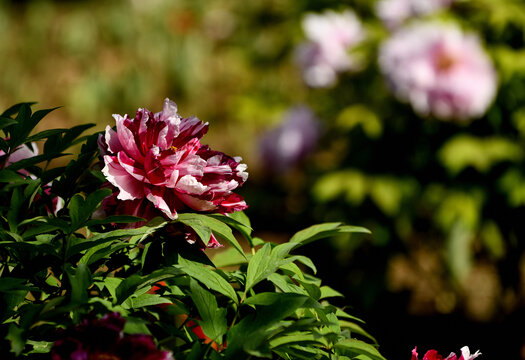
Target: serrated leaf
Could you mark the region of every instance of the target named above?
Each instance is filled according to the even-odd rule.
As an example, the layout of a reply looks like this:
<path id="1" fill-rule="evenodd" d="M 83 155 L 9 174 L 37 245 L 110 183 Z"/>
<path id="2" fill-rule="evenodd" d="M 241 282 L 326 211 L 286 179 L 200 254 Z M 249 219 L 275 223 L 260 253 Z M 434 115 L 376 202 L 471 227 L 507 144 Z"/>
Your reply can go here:
<path id="1" fill-rule="evenodd" d="M 232 299 L 234 302 L 238 303 L 238 298 L 236 293 L 232 286 L 221 276 L 217 273 L 201 264 L 190 261 L 183 258 L 179 255 L 177 268 L 179 268 L 191 277 L 198 280 L 210 289 L 218 292 Z"/>

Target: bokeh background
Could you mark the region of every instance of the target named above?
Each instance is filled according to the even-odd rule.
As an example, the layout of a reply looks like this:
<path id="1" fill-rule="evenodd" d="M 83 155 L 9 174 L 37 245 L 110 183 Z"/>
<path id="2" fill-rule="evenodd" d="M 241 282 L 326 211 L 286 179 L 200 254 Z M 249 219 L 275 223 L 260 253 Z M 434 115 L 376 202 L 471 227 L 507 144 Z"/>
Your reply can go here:
<path id="1" fill-rule="evenodd" d="M 0 0 L 0 109 L 22 101 L 37 101 L 40 108 L 62 106 L 41 123 L 41 128 L 68 127 L 83 123 L 95 123 L 97 131 L 114 124 L 111 113 L 133 114 L 139 106 L 160 112 L 164 97 L 176 101 L 183 116 L 195 115 L 211 124 L 203 142 L 229 154 L 241 155 L 249 167 L 250 177 L 240 192 L 250 206 L 247 212 L 258 235 L 277 242 L 286 240 L 293 232 L 318 222 L 337 221 L 368 227 L 373 234 L 339 238 L 311 245 L 304 250 L 317 264 L 319 277 L 346 296 L 339 304 L 351 304 L 353 313 L 366 320 L 366 329 L 375 336 L 386 359 L 408 359 L 414 345 L 422 352 L 434 347 L 445 355 L 465 345 L 482 351 L 484 359 L 525 359 L 525 2 L 520 0 L 436 1 L 436 8 L 411 12 L 393 26 L 379 10 L 379 2 L 368 0 L 342 1 L 316 0 L 113 0 L 43 1 Z M 411 22 L 441 21 L 475 34 L 495 73 L 495 94 L 477 116 L 443 120 L 441 116 L 415 109 L 410 100 L 403 100 L 378 62 L 383 44 Z M 336 79 L 313 82 L 304 76 L 310 63 L 303 50 L 312 40 L 305 25 L 306 14 L 326 14 L 326 10 L 353 12 L 360 23 L 360 40 L 351 44 L 352 65 L 335 69 Z"/>

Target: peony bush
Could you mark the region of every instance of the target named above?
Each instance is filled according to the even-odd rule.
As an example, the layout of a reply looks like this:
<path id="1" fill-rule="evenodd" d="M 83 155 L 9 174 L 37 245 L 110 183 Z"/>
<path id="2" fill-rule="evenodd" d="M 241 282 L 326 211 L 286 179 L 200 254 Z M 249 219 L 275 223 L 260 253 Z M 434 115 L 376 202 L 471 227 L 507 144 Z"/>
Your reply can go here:
<path id="1" fill-rule="evenodd" d="M 114 115 L 116 126 L 91 135 L 82 135 L 92 124 L 35 132 L 34 128 L 52 109 L 33 111 L 31 102 L 18 104 L 1 113 L 0 125 L 4 135 L 0 141 L 1 222 L 0 249 L 1 353 L 13 358 L 92 359 L 242 359 L 246 358 L 321 359 L 384 359 L 374 339 L 363 327 L 362 321 L 347 312 L 345 307 L 331 305 L 330 299 L 342 296 L 339 292 L 321 283 L 312 260 L 296 252 L 298 248 L 313 241 L 345 233 L 368 232 L 365 228 L 333 223 L 314 225 L 296 233 L 288 242 L 274 244 L 254 236 L 249 219 L 243 212 L 247 205 L 237 191 L 249 176 L 240 158 L 231 157 L 200 143 L 209 126 L 195 117 L 184 118 L 179 115 L 175 104 L 166 98 L 162 111 L 155 113 L 139 108 L 135 117 Z M 81 146 L 79 155 L 62 166 L 53 166 L 74 145 Z M 225 247 L 220 251 L 209 247 Z"/>

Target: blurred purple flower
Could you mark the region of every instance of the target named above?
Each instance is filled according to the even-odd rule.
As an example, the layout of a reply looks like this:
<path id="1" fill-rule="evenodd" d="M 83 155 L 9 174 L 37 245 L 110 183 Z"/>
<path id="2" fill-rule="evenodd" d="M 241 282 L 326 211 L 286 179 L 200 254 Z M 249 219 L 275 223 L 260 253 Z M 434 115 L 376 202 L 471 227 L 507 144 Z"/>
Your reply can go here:
<path id="1" fill-rule="evenodd" d="M 461 348 L 461 357 L 457 358 L 456 354 L 452 353 L 444 360 L 472 360 L 482 354 L 478 350 L 475 354 L 470 354 L 470 351 L 467 345 Z M 427 351 L 422 360 L 442 360 L 443 358 L 435 349 Z M 418 360 L 417 348 L 412 349 L 412 355 L 411 360 Z"/>
<path id="2" fill-rule="evenodd" d="M 151 336 L 143 335 L 139 334 L 129 335 L 123 333 L 125 321 L 118 313 L 110 313 L 99 319 L 84 320 L 81 324 L 67 330 L 63 333 L 63 337 L 55 342 L 51 350 L 52 360 L 78 360 L 101 359 L 124 360 L 174 360 L 171 352 L 158 350 L 153 341 Z"/>
<path id="3" fill-rule="evenodd" d="M 280 126 L 269 131 L 261 138 L 260 147 L 263 161 L 267 168 L 275 172 L 282 172 L 291 168 L 307 155 L 314 150 L 319 137 L 320 125 L 319 121 L 311 110 L 305 106 L 298 106 L 289 111 L 286 115 L 284 121 Z"/>
<path id="4" fill-rule="evenodd" d="M 494 98 L 497 87 L 497 75 L 489 58 L 482 48 L 478 37 L 473 34 L 463 32 L 456 26 L 448 24 L 431 22 L 432 23 L 415 23 L 399 30 L 379 48 L 379 66 L 400 100 L 409 102 L 417 113 L 424 116 L 431 115 L 441 119 L 464 119 L 478 117 L 484 114 Z"/>
<path id="5" fill-rule="evenodd" d="M 413 17 L 418 17 L 432 14 L 450 6 L 455 0 L 382 0 L 376 3 L 376 11 L 377 15 L 389 29 L 394 29 L 400 26 L 406 20 Z"/>
<path id="6" fill-rule="evenodd" d="M 327 11 L 321 14 L 308 14 L 303 18 L 302 27 L 308 41 L 297 48 L 296 59 L 302 71 L 305 83 L 312 87 L 328 87 L 336 83 L 338 73 L 360 69 L 360 62 L 350 54 L 350 50 L 361 42 L 365 37 L 365 33 L 361 23 L 353 11 L 347 10 L 341 13 L 337 13 L 333 11 Z"/>
<path id="7" fill-rule="evenodd" d="M 176 219 L 178 211 L 189 209 L 194 211 L 228 213 L 245 209 L 247 206 L 243 198 L 232 191 L 244 183 L 248 176 L 246 165 L 239 162 L 243 159 L 230 157 L 201 144 L 199 140 L 208 131 L 208 123 L 204 123 L 195 117 L 183 118 L 177 113 L 177 107 L 175 103 L 166 98 L 162 112 L 154 114 L 146 109 L 139 109 L 134 119 L 127 116 L 114 115 L 117 124 L 116 131 L 107 126 L 105 136 L 100 137 L 99 144 L 106 166 L 101 170 L 110 183 L 118 189 L 117 200 L 134 201 L 133 206 L 142 206 L 142 200 L 150 202 L 169 219 Z"/>

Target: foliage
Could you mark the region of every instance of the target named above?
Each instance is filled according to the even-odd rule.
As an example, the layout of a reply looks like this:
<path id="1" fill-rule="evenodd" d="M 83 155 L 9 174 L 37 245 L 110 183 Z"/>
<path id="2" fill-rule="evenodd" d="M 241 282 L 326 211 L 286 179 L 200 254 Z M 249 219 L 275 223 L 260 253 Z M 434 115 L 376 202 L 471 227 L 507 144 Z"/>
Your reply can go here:
<path id="1" fill-rule="evenodd" d="M 181 212 L 177 220 L 170 221 L 157 217 L 138 229 L 125 226 L 143 219 L 125 215 L 114 215 L 101 219 L 91 217 L 112 190 L 100 186 L 106 181 L 100 171 L 97 141 L 99 134 L 80 136 L 89 125 L 31 133 L 34 127 L 50 110 L 31 111 L 31 103 L 21 103 L 5 111 L 0 118 L 5 138 L 0 144 L 2 151 L 0 177 L 2 184 L 0 246 L 1 275 L 0 281 L 2 353 L 31 358 L 44 358 L 63 333 L 86 318 L 118 311 L 126 319 L 125 332 L 129 334 L 145 334 L 153 336 L 158 346 L 171 351 L 176 359 L 237 359 L 241 358 L 326 359 L 383 359 L 372 336 L 363 329 L 362 322 L 339 307 L 330 304 L 328 299 L 342 295 L 315 277 L 316 267 L 309 258 L 295 253 L 296 249 L 311 242 L 345 233 L 368 232 L 364 228 L 328 223 L 312 226 L 295 234 L 288 243 L 274 244 L 254 236 L 249 219 L 241 211 L 229 215 Z M 206 245 L 212 234 L 231 246 L 211 257 L 196 244 L 191 244 L 169 229 L 180 224 L 191 227 Z M 41 141 L 44 153 L 9 164 L 8 158 L 30 141 Z M 52 168 L 49 163 L 62 156 L 75 144 L 82 144 L 78 157 L 62 167 Z M 61 198 L 66 206 L 57 206 L 56 198 Z"/>

